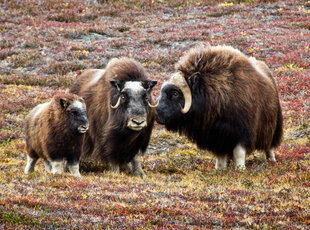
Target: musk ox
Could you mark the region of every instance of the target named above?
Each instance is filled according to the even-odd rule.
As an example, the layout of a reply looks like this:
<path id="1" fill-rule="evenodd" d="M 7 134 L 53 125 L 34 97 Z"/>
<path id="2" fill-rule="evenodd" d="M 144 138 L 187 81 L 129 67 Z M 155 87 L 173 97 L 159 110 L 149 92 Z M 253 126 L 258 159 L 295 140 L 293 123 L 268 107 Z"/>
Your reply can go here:
<path id="1" fill-rule="evenodd" d="M 228 160 L 233 159 L 237 167 L 245 168 L 245 155 L 254 150 L 262 150 L 266 152 L 266 157 L 272 161 L 276 161 L 273 149 L 280 145 L 282 134 L 282 115 L 276 85 L 271 72 L 264 62 L 248 57 L 232 47 L 226 46 L 208 46 L 193 48 L 181 58 L 176 65 L 175 72 L 168 81 L 163 84 L 158 100 L 157 115 L 158 122 L 164 124 L 167 129 L 185 135 L 191 140 L 196 143 L 199 148 L 208 150 L 214 153 L 216 157 L 215 169 L 226 168 Z"/>
<path id="2" fill-rule="evenodd" d="M 46 170 L 54 173 L 63 173 L 65 160 L 67 169 L 75 176 L 80 176 L 79 169 L 79 160 L 84 133 L 88 130 L 88 120 L 86 114 L 86 106 L 84 101 L 81 97 L 72 94 L 66 93 L 67 94 L 57 95 L 49 102 L 44 103 L 37 106 L 29 112 L 25 119 L 25 133 L 26 139 L 27 161 L 25 169 L 25 173 L 29 173 L 34 171 L 34 166 L 39 158 L 43 158 Z"/>
<path id="3" fill-rule="evenodd" d="M 132 59 L 123 57 L 112 59 L 105 68 L 101 70 L 97 69 L 86 70 L 72 87 L 70 92 L 80 95 L 85 97 L 85 101 L 88 109 L 87 112 L 90 124 L 89 131 L 85 136 L 85 140 L 83 146 L 82 161 L 87 162 L 95 162 L 99 160 L 103 163 L 107 163 L 113 171 L 119 172 L 122 169 L 126 169 L 134 175 L 144 177 L 144 173 L 141 167 L 140 159 L 139 155 L 145 151 L 148 145 L 154 122 L 155 116 L 155 111 L 151 94 L 153 88 L 157 82 L 152 80 L 148 80 L 145 70 L 142 66 Z"/>

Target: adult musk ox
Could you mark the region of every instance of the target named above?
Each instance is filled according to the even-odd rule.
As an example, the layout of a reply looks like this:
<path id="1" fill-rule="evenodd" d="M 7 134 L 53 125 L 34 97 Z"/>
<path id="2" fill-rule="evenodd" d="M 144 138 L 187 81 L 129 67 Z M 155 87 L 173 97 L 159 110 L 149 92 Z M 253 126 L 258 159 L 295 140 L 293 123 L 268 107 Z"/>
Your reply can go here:
<path id="1" fill-rule="evenodd" d="M 121 169 L 127 168 L 133 175 L 144 176 L 141 166 L 139 153 L 143 153 L 147 149 L 155 118 L 155 111 L 151 95 L 151 91 L 157 82 L 147 79 L 146 72 L 142 66 L 132 59 L 123 57 L 112 59 L 103 70 L 96 69 L 86 70 L 72 87 L 71 92 L 85 97 L 86 104 L 88 109 L 87 112 L 90 124 L 89 132 L 85 135 L 85 140 L 83 147 L 82 159 L 86 162 L 99 160 L 104 163 L 108 163 L 112 170 L 117 172 Z"/>
<path id="2" fill-rule="evenodd" d="M 273 149 L 280 144 L 282 135 L 282 115 L 276 85 L 271 72 L 264 62 L 259 61 L 254 58 L 250 58 L 230 46 L 208 46 L 194 48 L 184 55 L 176 65 L 176 69 L 169 81 L 163 84 L 158 100 L 159 104 L 157 108 L 158 122 L 164 124 L 167 130 L 178 131 L 181 135 L 185 135 L 197 144 L 199 148 L 206 149 L 214 153 L 216 157 L 216 169 L 225 168 L 229 159 L 233 159 L 237 167 L 245 168 L 245 155 L 256 149 L 265 151 L 266 157 L 273 161 L 276 161 Z"/>
<path id="3" fill-rule="evenodd" d="M 45 169 L 54 173 L 62 173 L 64 169 L 64 161 L 66 161 L 68 170 L 75 176 L 80 176 L 79 169 L 79 156 L 80 158 L 83 135 L 88 129 L 88 120 L 86 114 L 86 106 L 83 99 L 76 95 L 65 93 L 67 94 L 57 95 L 49 102 L 44 103 L 37 106 L 29 112 L 25 119 L 25 133 L 26 139 L 27 161 L 25 169 L 25 173 L 32 172 L 37 161 L 40 157 L 44 159 Z"/>

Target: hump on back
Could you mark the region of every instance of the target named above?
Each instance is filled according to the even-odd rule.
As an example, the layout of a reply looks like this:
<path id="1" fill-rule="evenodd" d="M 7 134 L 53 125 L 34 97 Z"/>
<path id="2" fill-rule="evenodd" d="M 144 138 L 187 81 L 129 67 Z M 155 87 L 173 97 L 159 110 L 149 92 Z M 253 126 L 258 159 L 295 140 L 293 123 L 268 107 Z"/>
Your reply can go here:
<path id="1" fill-rule="evenodd" d="M 276 161 L 273 149 L 280 145 L 282 134 L 282 114 L 276 85 L 271 72 L 265 63 L 254 58 L 250 58 L 230 46 L 208 46 L 194 48 L 188 51 L 179 61 L 176 65 L 175 71 L 169 80 L 162 85 L 157 108 L 157 121 L 165 125 L 168 130 L 176 131 L 188 137 L 202 149 L 206 149 L 214 153 L 216 157 L 216 169 L 225 168 L 229 159 L 233 159 L 238 167 L 245 168 L 245 155 L 256 149 L 265 151 L 267 158 Z"/>

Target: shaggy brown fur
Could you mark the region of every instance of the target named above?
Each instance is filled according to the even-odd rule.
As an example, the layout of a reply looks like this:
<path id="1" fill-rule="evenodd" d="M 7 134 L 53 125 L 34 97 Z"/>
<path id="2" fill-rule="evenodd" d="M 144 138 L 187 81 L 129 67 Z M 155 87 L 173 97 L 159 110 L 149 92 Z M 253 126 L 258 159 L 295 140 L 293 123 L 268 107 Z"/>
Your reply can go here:
<path id="1" fill-rule="evenodd" d="M 159 100 L 159 106 L 157 110 L 162 117 L 166 118 L 166 122 L 163 122 L 169 130 L 178 131 L 197 143 L 198 147 L 212 151 L 215 155 L 219 156 L 227 154 L 232 155 L 233 150 L 238 143 L 245 147 L 247 154 L 255 149 L 264 150 L 267 152 L 276 147 L 280 144 L 282 135 L 282 115 L 276 85 L 271 73 L 266 64 L 253 58 L 248 57 L 237 50 L 227 46 L 222 46 L 212 47 L 210 46 L 205 48 L 199 47 L 191 50 L 185 55 L 180 60 L 176 65 L 176 72 L 180 71 L 187 81 L 190 87 L 192 95 L 192 104 L 189 112 L 185 115 L 177 114 L 173 115 L 174 119 L 170 115 L 165 115 L 161 108 L 168 102 Z M 196 74 L 198 77 L 193 81 L 190 77 Z M 167 85 L 165 91 L 169 90 Z"/>
<path id="2" fill-rule="evenodd" d="M 144 152 L 148 145 L 154 121 L 154 111 L 146 106 L 147 116 L 147 126 L 140 131 L 133 131 L 126 128 L 126 123 L 123 117 L 126 112 L 120 109 L 111 109 L 110 104 L 115 105 L 120 95 L 111 86 L 110 81 L 117 79 L 122 82 L 131 81 L 139 81 L 143 82 L 147 81 L 147 77 L 143 67 L 132 59 L 126 58 L 114 59 L 109 62 L 105 70 L 88 70 L 83 73 L 71 89 L 71 92 L 85 97 L 86 104 L 88 109 L 87 112 L 90 123 L 90 127 L 89 131 L 86 135 L 82 155 L 83 161 L 89 161 L 100 160 L 103 162 L 111 162 L 117 164 L 122 164 L 132 161 L 139 151 Z M 150 94 L 147 98 L 151 101 Z"/>
<path id="3" fill-rule="evenodd" d="M 88 128 L 88 122 L 86 116 L 86 107 L 83 99 L 77 95 L 69 94 L 55 95 L 51 101 L 37 106 L 26 116 L 25 121 L 26 148 L 29 158 L 34 161 L 33 165 L 25 171 L 27 173 L 33 171 L 34 164 L 38 158 L 43 158 L 46 164 L 47 170 L 52 170 L 51 162 L 67 160 L 69 165 L 74 165 L 78 164 L 83 137 L 78 129 L 82 126 L 86 129 Z M 73 106 L 75 101 L 80 102 L 79 106 L 84 106 L 84 108 L 78 108 L 76 112 L 76 108 Z M 69 114 L 75 112 L 75 114 Z M 78 115 L 77 113 L 82 113 Z"/>

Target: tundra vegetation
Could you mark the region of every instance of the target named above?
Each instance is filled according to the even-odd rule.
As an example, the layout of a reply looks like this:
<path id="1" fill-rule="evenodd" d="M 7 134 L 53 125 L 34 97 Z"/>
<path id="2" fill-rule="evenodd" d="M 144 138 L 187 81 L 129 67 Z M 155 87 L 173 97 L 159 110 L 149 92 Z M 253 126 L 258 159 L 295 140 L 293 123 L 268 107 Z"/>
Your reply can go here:
<path id="1" fill-rule="evenodd" d="M 179 228 L 184 229 L 217 228 L 261 229 L 266 228 L 307 229 L 310 223 L 310 166 L 309 120 L 310 114 L 310 30 L 310 2 L 306 0 L 254 0 L 218 1 L 213 0 L 191 1 L 154 1 L 142 0 L 120 1 L 52 0 L 0 1 L 0 198 L 0 228 L 10 229 L 23 228 L 133 228 L 137 229 L 154 228 Z M 158 82 L 154 89 L 154 97 L 158 96 L 162 83 L 173 73 L 174 65 L 187 49 L 205 42 L 215 45 L 231 45 L 246 54 L 266 62 L 274 74 L 283 111 L 284 125 L 284 138 L 280 147 L 275 150 L 277 163 L 265 162 L 262 153 L 255 152 L 247 158 L 245 171 L 230 169 L 219 171 L 214 170 L 215 158 L 205 151 L 200 150 L 186 138 L 167 131 L 161 126 L 155 125 L 146 156 L 142 157 L 142 165 L 147 178 L 143 179 L 101 170 L 81 171 L 83 178 L 77 179 L 69 175 L 53 176 L 45 172 L 43 161 L 37 163 L 35 172 L 25 175 L 23 171 L 26 163 L 25 155 L 26 151 L 21 127 L 26 114 L 37 105 L 48 101 L 55 94 L 64 92 L 85 68 L 103 69 L 111 58 L 125 56 L 135 59 L 144 66 L 152 79 Z"/>

